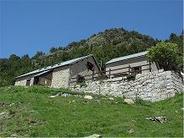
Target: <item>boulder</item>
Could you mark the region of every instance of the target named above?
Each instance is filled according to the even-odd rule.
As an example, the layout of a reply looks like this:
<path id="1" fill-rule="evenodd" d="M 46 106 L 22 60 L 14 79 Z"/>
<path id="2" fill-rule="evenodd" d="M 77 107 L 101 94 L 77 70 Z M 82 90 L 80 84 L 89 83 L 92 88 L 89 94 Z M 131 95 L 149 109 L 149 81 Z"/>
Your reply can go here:
<path id="1" fill-rule="evenodd" d="M 167 121 L 167 120 L 165 116 L 155 116 L 153 117 L 148 117 L 145 119 L 150 120 L 155 122 L 164 123 Z"/>
<path id="2" fill-rule="evenodd" d="M 108 99 L 114 101 L 114 98 L 113 97 L 109 97 Z"/>
<path id="3" fill-rule="evenodd" d="M 9 117 L 8 116 L 8 112 L 1 112 L 0 115 L 0 119 L 5 118 Z"/>
<path id="4" fill-rule="evenodd" d="M 57 93 L 56 95 L 51 95 L 50 98 L 54 98 L 62 95 L 60 94 L 62 93 Z"/>
<path id="5" fill-rule="evenodd" d="M 86 137 L 84 138 L 101 138 L 102 136 L 98 134 L 94 134 Z"/>
<path id="6" fill-rule="evenodd" d="M 15 132 L 13 135 L 12 133 L 10 137 L 18 137 L 18 136 Z"/>
<path id="7" fill-rule="evenodd" d="M 92 100 L 93 98 L 93 97 L 89 95 L 85 95 L 84 98 L 85 99 Z"/>
<path id="8" fill-rule="evenodd" d="M 128 104 L 134 104 L 134 101 L 131 99 L 124 99 L 124 102 Z"/>
<path id="9" fill-rule="evenodd" d="M 129 135 L 130 134 L 134 133 L 134 128 L 133 130 L 132 128 L 128 130 Z"/>

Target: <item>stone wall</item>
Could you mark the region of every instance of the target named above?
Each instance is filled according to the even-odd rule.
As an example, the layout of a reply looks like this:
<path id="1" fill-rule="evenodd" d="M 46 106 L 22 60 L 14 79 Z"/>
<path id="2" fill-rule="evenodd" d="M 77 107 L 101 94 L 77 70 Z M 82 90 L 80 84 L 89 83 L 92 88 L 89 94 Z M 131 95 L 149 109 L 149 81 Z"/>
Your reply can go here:
<path id="1" fill-rule="evenodd" d="M 183 92 L 183 84 L 181 78 L 173 72 L 169 71 L 168 71 L 158 70 L 160 71 L 151 72 L 143 74 L 138 74 L 135 79 L 134 81 L 125 81 L 120 78 L 109 79 L 100 81 L 90 81 L 86 82 L 86 86 L 82 86 L 76 85 L 70 88 L 73 90 L 80 92 L 92 93 L 96 94 L 107 95 L 113 96 L 130 98 L 135 100 L 137 98 L 144 100 L 152 101 L 153 102 L 162 100 L 175 96 L 176 93 L 180 93 Z"/>
<path id="2" fill-rule="evenodd" d="M 26 81 L 28 80 L 19 80 L 15 81 L 15 86 L 26 86 Z"/>
<path id="3" fill-rule="evenodd" d="M 31 74 L 30 76 L 21 78 L 16 80 L 15 82 L 15 86 L 26 86 L 26 84 L 27 80 L 30 80 L 30 86 L 34 85 L 33 84 L 34 78 Z"/>
<path id="4" fill-rule="evenodd" d="M 52 74 L 52 78 L 51 87 L 57 88 L 61 88 L 62 87 L 67 88 L 69 84 L 70 70 L 69 66 L 64 66 L 66 67 L 63 67 L 55 69 L 54 70 Z"/>
<path id="5" fill-rule="evenodd" d="M 92 71 L 87 69 L 87 65 L 86 67 L 87 62 L 89 62 L 93 64 L 94 66 L 94 73 L 99 72 L 99 67 L 98 69 L 97 65 L 94 60 L 93 57 L 90 57 L 85 59 L 70 65 L 54 69 L 52 74 L 52 78 L 51 87 L 58 88 L 65 87 L 63 88 L 68 88 L 70 84 L 73 84 L 69 82 L 71 78 L 76 78 L 77 75 L 83 75 L 81 76 L 90 75 L 92 74 Z M 75 84 L 75 82 L 72 83 Z"/>

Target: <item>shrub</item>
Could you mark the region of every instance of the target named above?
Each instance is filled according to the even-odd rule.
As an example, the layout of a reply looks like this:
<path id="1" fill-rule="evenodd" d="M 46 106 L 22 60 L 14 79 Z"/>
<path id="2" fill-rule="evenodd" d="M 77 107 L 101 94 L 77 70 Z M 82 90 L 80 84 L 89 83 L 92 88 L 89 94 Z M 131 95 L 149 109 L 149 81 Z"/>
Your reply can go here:
<path id="1" fill-rule="evenodd" d="M 178 44 L 167 42 L 162 42 L 164 41 L 157 43 L 155 47 L 150 48 L 148 54 L 147 53 L 147 58 L 150 60 L 148 61 L 155 62 L 158 67 L 164 69 L 165 71 L 169 70 L 173 70 L 178 72 L 181 71 L 182 67 L 182 59 L 181 54 L 177 45 Z"/>

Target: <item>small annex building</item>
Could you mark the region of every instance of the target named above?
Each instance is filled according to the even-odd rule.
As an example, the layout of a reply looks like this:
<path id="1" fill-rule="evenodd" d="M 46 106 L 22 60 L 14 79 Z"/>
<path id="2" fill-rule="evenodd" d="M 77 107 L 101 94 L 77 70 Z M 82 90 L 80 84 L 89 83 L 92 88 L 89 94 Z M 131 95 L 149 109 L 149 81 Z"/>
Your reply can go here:
<path id="1" fill-rule="evenodd" d="M 155 63 L 151 63 L 146 59 L 146 55 L 148 52 L 149 51 L 145 51 L 143 52 L 142 52 L 125 56 L 112 59 L 106 63 L 106 74 L 107 76 L 111 76 L 112 78 L 122 76 L 120 77 L 125 76 L 129 74 L 140 74 L 149 72 L 158 70 L 158 69 Z"/>
<path id="2" fill-rule="evenodd" d="M 77 58 L 67 61 L 57 64 L 36 70 L 33 71 L 16 77 L 15 85 L 22 86 L 42 85 L 51 87 L 56 88 L 64 87 L 66 88 L 70 86 L 71 78 L 73 78 L 86 79 L 82 76 L 89 76 L 93 74 L 97 74 L 102 71 L 100 69 L 100 68 L 94 56 L 93 55 L 90 55 L 86 56 Z"/>

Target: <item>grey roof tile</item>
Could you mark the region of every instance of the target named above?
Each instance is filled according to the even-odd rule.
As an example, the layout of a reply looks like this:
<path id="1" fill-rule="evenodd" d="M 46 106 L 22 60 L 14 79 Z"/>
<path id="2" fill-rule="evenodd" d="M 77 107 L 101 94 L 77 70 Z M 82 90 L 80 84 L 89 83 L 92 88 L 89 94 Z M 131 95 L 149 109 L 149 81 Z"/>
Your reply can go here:
<path id="1" fill-rule="evenodd" d="M 108 64 L 120 61 L 129 59 L 137 57 L 146 55 L 148 51 L 146 51 L 138 53 L 125 56 L 112 59 L 109 61 L 105 63 Z"/>
<path id="2" fill-rule="evenodd" d="M 63 62 L 62 62 L 58 64 L 52 65 L 54 66 L 49 66 L 44 68 L 38 69 L 27 73 L 16 77 L 17 78 L 25 77 L 26 76 L 35 74 L 39 73 L 53 69 L 67 65 L 69 65 L 79 61 L 86 58 L 93 56 L 92 54 L 89 55 L 77 58 Z"/>

